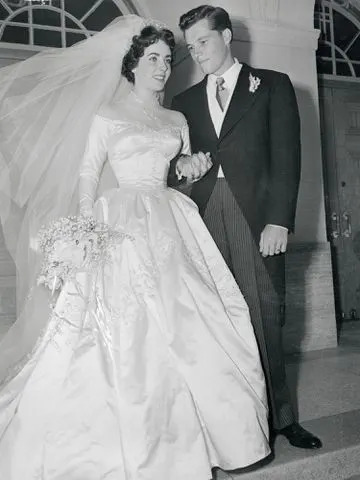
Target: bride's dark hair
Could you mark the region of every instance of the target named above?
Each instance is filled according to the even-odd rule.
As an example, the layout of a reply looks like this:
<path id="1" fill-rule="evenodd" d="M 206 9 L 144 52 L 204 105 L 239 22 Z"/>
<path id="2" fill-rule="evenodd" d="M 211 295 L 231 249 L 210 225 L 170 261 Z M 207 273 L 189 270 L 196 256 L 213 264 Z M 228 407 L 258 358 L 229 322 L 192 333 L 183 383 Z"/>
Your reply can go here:
<path id="1" fill-rule="evenodd" d="M 132 40 L 132 43 L 129 50 L 125 55 L 123 60 L 121 73 L 129 82 L 134 83 L 135 79 L 134 73 L 132 71 L 138 64 L 139 60 L 144 54 L 145 49 L 149 46 L 161 40 L 170 47 L 171 53 L 175 49 L 175 42 L 174 35 L 169 29 L 159 29 L 154 26 L 147 26 L 140 31 L 140 35 L 135 35 Z"/>

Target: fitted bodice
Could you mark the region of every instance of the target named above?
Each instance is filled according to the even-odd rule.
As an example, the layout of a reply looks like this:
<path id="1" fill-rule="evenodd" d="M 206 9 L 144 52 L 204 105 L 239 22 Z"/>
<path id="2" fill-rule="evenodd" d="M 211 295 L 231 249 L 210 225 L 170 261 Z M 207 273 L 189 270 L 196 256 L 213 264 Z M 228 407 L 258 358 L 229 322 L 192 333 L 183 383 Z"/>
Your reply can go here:
<path id="1" fill-rule="evenodd" d="M 111 131 L 108 139 L 108 160 L 119 184 L 154 185 L 165 185 L 170 161 L 181 152 L 183 144 L 182 128 L 177 126 L 165 126 L 161 128 L 155 127 L 153 128 L 141 123 L 129 123 L 122 121 L 104 120 L 111 124 L 109 127 Z"/>
<path id="2" fill-rule="evenodd" d="M 190 154 L 189 132 L 186 121 L 176 124 L 168 124 L 158 121 L 149 124 L 148 119 L 140 120 L 131 120 L 123 119 L 115 120 L 96 115 L 90 129 L 87 145 L 80 171 L 80 210 L 85 214 L 91 214 L 95 199 L 100 176 L 104 163 L 108 160 L 119 186 L 123 188 L 125 186 L 141 188 L 165 188 L 170 161 L 179 154 Z"/>

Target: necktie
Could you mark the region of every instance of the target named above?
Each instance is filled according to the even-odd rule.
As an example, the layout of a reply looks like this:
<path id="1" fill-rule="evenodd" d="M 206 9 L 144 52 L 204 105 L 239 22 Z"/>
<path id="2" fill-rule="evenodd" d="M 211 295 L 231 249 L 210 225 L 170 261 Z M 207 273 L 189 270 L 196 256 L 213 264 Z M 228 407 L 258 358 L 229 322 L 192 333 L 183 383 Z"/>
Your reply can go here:
<path id="1" fill-rule="evenodd" d="M 217 77 L 216 82 L 216 99 L 222 111 L 224 110 L 229 94 L 229 92 L 225 87 L 225 82 L 223 78 L 224 77 Z"/>

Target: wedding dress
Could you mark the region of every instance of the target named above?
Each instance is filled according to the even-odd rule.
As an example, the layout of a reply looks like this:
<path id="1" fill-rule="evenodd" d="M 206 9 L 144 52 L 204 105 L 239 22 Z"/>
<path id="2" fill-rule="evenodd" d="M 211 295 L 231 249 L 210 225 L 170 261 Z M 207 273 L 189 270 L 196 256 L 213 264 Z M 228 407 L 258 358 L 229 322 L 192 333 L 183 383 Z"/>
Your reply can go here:
<path id="1" fill-rule="evenodd" d="M 233 278 L 198 213 L 196 205 L 188 197 L 166 186 L 169 162 L 180 153 L 189 153 L 187 125 L 177 126 L 149 119 L 144 111 L 144 119 L 94 117 L 80 174 L 83 182 L 81 203 L 94 202 L 94 216 L 119 233 L 119 240 L 111 249 L 109 259 L 97 271 L 78 274 L 77 285 L 69 281 L 64 285 L 49 318 L 45 332 L 19 373 L 0 389 L 0 480 L 207 480 L 211 478 L 211 468 L 236 469 L 256 462 L 269 454 L 266 390 L 257 347 L 247 306 Z M 96 187 L 106 156 L 118 185 L 105 191 L 95 200 Z"/>

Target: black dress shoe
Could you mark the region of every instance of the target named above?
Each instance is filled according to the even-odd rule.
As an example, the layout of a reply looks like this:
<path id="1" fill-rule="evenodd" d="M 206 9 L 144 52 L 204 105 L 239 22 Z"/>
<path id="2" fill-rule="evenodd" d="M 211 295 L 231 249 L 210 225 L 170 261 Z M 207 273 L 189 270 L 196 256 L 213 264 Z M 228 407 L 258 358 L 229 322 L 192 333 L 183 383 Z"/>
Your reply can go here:
<path id="1" fill-rule="evenodd" d="M 318 449 L 322 447 L 322 443 L 321 440 L 306 430 L 297 423 L 294 423 L 276 432 L 286 437 L 291 445 L 299 448 L 310 449 Z"/>

